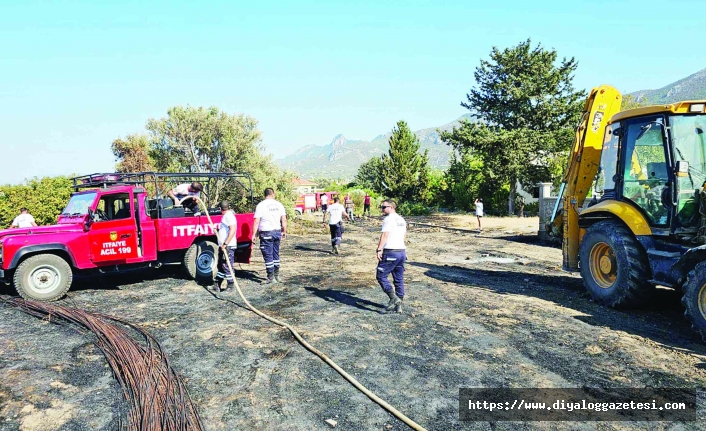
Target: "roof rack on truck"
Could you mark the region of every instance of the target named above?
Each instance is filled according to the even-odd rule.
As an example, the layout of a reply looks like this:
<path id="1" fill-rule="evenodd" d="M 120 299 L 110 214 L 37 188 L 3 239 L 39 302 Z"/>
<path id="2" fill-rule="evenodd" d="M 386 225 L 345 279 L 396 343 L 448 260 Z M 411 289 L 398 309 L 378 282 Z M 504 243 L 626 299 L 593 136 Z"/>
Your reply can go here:
<path id="1" fill-rule="evenodd" d="M 80 176 L 73 178 L 73 187 L 75 191 L 91 188 L 106 188 L 114 186 L 131 185 L 138 185 L 145 186 L 155 198 L 159 199 L 167 196 L 168 192 L 176 185 L 180 183 L 197 181 L 202 183 L 204 187 L 204 195 L 213 196 L 212 189 L 222 187 L 222 180 L 232 180 L 246 191 L 249 195 L 250 205 L 254 206 L 254 200 L 252 188 L 252 179 L 248 173 L 207 173 L 201 172 L 191 173 L 151 172 L 136 172 L 134 173 L 97 173 Z"/>

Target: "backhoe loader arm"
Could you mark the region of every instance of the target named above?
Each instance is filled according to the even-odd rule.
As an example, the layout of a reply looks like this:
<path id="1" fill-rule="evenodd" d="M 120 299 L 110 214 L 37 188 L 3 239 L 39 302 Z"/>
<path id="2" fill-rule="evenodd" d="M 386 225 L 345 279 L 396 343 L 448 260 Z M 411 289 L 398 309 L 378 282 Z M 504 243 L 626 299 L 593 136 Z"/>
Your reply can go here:
<path id="1" fill-rule="evenodd" d="M 570 156 L 569 161 L 549 228 L 550 232 L 555 231 L 562 225 L 563 239 L 563 269 L 568 270 L 578 270 L 579 231 L 578 220 L 579 208 L 583 205 L 598 170 L 606 127 L 609 121 L 620 109 L 622 97 L 619 91 L 609 85 L 602 85 L 591 90 L 584 107 L 580 122 L 576 129 L 575 139 Z"/>

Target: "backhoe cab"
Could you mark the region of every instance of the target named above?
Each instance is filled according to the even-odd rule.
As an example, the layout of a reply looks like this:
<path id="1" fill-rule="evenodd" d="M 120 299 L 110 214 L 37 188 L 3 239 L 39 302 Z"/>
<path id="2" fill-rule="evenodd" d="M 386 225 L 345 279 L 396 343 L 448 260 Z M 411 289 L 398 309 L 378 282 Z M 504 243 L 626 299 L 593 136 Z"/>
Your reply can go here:
<path id="1" fill-rule="evenodd" d="M 706 148 L 706 101 L 687 101 L 620 112 L 621 94 L 609 85 L 593 89 L 587 100 L 557 204 L 548 230 L 556 234 L 560 232 L 563 240 L 563 266 L 565 270 L 580 271 L 586 288 L 596 302 L 613 307 L 635 307 L 647 301 L 657 285 L 683 289 L 682 302 L 686 309 L 685 316 L 706 341 Z M 586 198 L 592 196 L 591 203 L 583 210 Z"/>

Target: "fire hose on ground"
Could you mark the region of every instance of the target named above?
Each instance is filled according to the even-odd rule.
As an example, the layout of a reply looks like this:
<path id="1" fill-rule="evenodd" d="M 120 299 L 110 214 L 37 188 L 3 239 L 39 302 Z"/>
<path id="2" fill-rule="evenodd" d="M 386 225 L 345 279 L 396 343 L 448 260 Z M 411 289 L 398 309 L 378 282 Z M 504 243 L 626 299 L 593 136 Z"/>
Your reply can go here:
<path id="1" fill-rule="evenodd" d="M 302 338 L 298 332 L 289 324 L 272 317 L 262 312 L 253 306 L 245 297 L 242 292 L 236 279 L 234 270 L 229 259 L 226 258 L 227 265 L 234 283 L 237 293 L 248 308 L 256 314 L 265 319 L 289 330 L 299 343 L 308 350 L 316 355 L 336 371 L 356 388 L 373 401 L 375 402 L 414 430 L 427 431 L 423 427 L 412 420 L 385 401 L 376 395 L 364 386 L 340 367 L 326 355 L 315 348 Z M 216 226 L 213 223 L 205 203 L 199 199 L 198 202 L 203 206 L 204 214 L 207 216 L 209 224 L 215 229 Z"/>

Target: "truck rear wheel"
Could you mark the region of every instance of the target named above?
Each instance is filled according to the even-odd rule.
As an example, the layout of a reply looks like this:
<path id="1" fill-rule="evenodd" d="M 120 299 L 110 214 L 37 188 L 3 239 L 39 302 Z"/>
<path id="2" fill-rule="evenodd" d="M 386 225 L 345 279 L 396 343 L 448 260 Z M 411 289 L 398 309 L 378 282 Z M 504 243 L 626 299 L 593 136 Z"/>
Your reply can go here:
<path id="1" fill-rule="evenodd" d="M 214 242 L 206 240 L 202 240 L 196 242 L 189 247 L 184 256 L 184 266 L 190 277 L 200 281 L 212 281 L 216 275 L 218 260 L 218 247 Z"/>
<path id="2" fill-rule="evenodd" d="M 612 221 L 603 221 L 590 226 L 583 238 L 579 252 L 580 271 L 585 286 L 595 302 L 612 307 L 636 307 L 645 303 L 653 293 L 654 287 L 647 282 L 649 278 L 649 264 L 646 255 L 630 230 L 622 225 Z"/>
<path id="3" fill-rule="evenodd" d="M 683 286 L 683 292 L 682 303 L 685 308 L 685 316 L 687 320 L 691 322 L 692 329 L 700 333 L 703 340 L 706 341 L 706 261 L 696 265 L 694 269 L 689 274 L 686 281 Z"/>
<path id="4" fill-rule="evenodd" d="M 17 268 L 14 274 L 13 280 L 15 288 L 20 296 L 25 299 L 46 302 L 54 301 L 63 297 L 70 288 L 72 281 L 72 270 L 68 263 L 62 258 L 56 255 L 50 254 L 38 254 L 30 257 L 23 261 Z"/>

